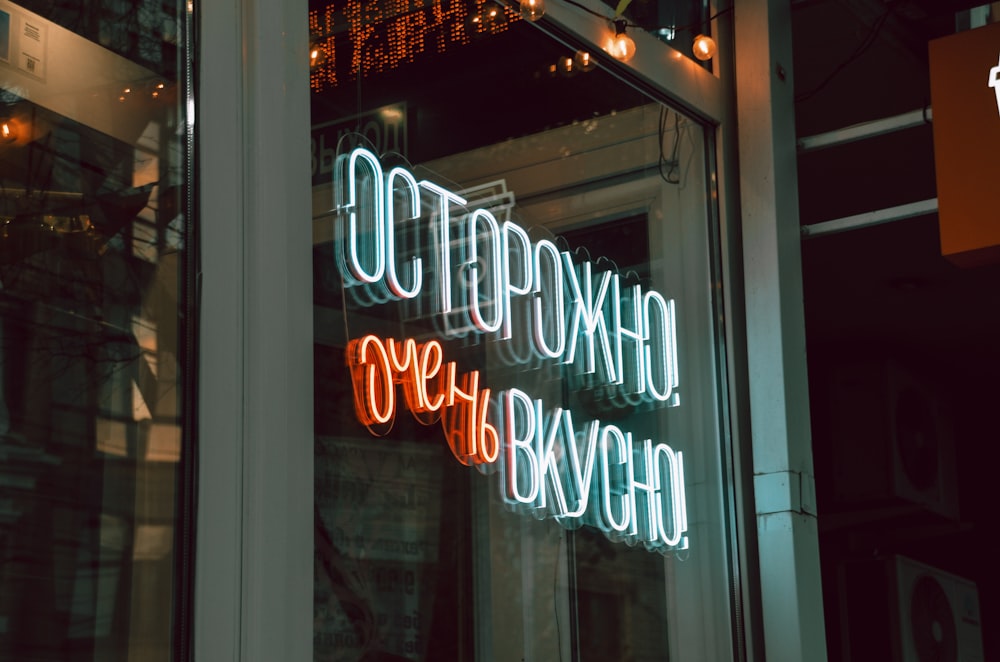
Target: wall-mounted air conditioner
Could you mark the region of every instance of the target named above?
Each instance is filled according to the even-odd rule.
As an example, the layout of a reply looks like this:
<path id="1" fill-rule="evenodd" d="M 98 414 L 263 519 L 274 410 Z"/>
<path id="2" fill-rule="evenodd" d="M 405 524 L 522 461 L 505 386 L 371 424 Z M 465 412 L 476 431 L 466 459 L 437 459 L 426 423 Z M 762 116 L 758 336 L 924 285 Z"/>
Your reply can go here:
<path id="1" fill-rule="evenodd" d="M 836 508 L 872 509 L 882 507 L 931 511 L 953 519 L 958 518 L 958 499 L 954 437 L 950 417 L 942 399 L 940 386 L 895 362 L 881 361 L 843 362 L 830 369 L 828 409 L 825 413 L 829 448 L 825 458 L 833 466 L 817 468 L 821 478 L 831 484 L 822 486 Z"/>
<path id="2" fill-rule="evenodd" d="M 984 659 L 977 587 L 973 582 L 902 556 L 892 556 L 876 561 L 847 563 L 843 565 L 841 580 L 842 660 L 854 662 L 873 660 L 888 662 L 980 662 Z"/>

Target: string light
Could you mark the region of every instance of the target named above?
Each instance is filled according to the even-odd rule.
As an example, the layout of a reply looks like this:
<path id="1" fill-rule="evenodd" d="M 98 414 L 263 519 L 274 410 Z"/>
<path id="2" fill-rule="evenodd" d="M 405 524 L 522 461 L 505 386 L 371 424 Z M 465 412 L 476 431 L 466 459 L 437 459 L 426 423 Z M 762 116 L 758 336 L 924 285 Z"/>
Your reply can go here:
<path id="1" fill-rule="evenodd" d="M 319 43 L 314 42 L 310 44 L 309 51 L 310 68 L 314 68 L 320 66 L 326 62 L 326 52 Z"/>
<path id="2" fill-rule="evenodd" d="M 692 46 L 692 51 L 695 58 L 701 61 L 706 61 L 712 58 L 715 54 L 717 50 L 716 42 L 711 37 L 704 34 L 699 34 L 694 39 Z"/>
<path id="3" fill-rule="evenodd" d="M 15 122 L 9 118 L 2 118 L 0 121 L 0 141 L 7 143 L 12 143 L 16 141 L 18 137 L 18 133 Z"/>
<path id="4" fill-rule="evenodd" d="M 626 28 L 627 22 L 623 19 L 616 19 L 613 23 L 615 30 L 615 34 L 609 42 L 607 49 L 610 54 L 617 59 L 624 62 L 631 60 L 635 53 L 636 47 L 634 40 L 626 34 Z"/>
<path id="5" fill-rule="evenodd" d="M 520 12 L 523 19 L 534 22 L 540 19 L 545 13 L 545 0 L 520 0 Z"/>
<path id="6" fill-rule="evenodd" d="M 605 46 L 605 50 L 617 59 L 627 62 L 635 53 L 635 42 L 625 34 L 626 28 L 638 28 L 672 41 L 680 31 L 693 31 L 701 28 L 734 9 L 735 5 L 719 11 L 701 22 L 684 26 L 644 26 L 630 22 L 622 16 L 631 0 L 622 0 L 618 5 L 615 16 L 611 21 L 615 28 L 615 34 Z M 706 34 L 702 33 L 696 36 L 692 47 L 694 57 L 702 61 L 707 60 L 714 56 L 717 50 L 716 41 Z M 600 18 L 608 20 L 606 15 L 595 11 L 575 0 L 563 0 L 568 4 Z"/>
<path id="7" fill-rule="evenodd" d="M 591 71 L 595 66 L 594 61 L 589 52 L 582 50 L 578 50 L 574 56 L 574 64 L 576 68 L 582 71 L 587 72 Z"/>
<path id="8" fill-rule="evenodd" d="M 575 73 L 574 66 L 574 61 L 572 57 L 565 56 L 560 58 L 558 62 L 558 65 L 560 73 L 565 76 L 570 76 Z"/>
<path id="9" fill-rule="evenodd" d="M 579 50 L 571 56 L 568 55 L 559 57 L 556 63 L 549 65 L 547 69 L 549 75 L 553 77 L 559 75 L 567 77 L 573 76 L 578 73 L 583 73 L 591 71 L 596 67 L 596 63 L 588 51 Z"/>

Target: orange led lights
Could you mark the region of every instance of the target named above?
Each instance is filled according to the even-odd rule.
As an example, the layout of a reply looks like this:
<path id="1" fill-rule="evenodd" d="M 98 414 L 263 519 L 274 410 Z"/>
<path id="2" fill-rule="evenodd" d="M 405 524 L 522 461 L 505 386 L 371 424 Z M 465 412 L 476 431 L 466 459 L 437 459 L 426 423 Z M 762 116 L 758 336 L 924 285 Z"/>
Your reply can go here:
<path id="1" fill-rule="evenodd" d="M 465 3 L 431 0 L 420 10 L 413 10 L 409 0 L 381 0 L 377 2 L 349 0 L 345 3 L 330 4 L 309 14 L 309 27 L 317 52 L 316 58 L 310 58 L 312 64 L 310 82 L 313 91 L 318 92 L 338 84 L 337 67 L 350 63 L 350 70 L 340 72 L 352 79 L 395 69 L 402 64 L 411 62 L 426 52 L 441 52 L 470 43 L 474 37 L 497 34 L 508 29 L 510 23 L 522 19 L 519 7 L 503 7 L 496 3 L 477 0 L 470 8 Z M 348 48 L 341 64 L 335 59 L 337 45 Z M 336 45 L 333 35 L 343 31 L 345 20 L 347 25 L 346 43 L 338 38 Z"/>

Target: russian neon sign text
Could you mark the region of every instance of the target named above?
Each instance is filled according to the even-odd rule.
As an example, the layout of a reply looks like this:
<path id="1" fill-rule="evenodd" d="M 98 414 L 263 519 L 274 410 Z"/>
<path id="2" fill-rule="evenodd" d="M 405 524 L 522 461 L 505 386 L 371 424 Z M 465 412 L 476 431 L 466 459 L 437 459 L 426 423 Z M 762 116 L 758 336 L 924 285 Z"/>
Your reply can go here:
<path id="1" fill-rule="evenodd" d="M 661 442 L 654 445 L 648 438 L 636 445 L 631 433 L 595 419 L 576 427 L 571 411 L 558 407 L 547 411 L 543 402 L 518 389 L 510 389 L 491 399 L 491 389 L 482 387 L 479 370 L 460 374 L 455 361 L 444 363 L 442 346 L 435 339 L 419 345 L 413 338 L 400 341 L 368 335 L 350 342 L 345 355 L 351 373 L 357 418 L 377 436 L 388 432 L 402 402 L 418 421 L 428 426 L 440 421 L 451 453 L 465 465 L 497 465 L 501 473 L 501 496 L 512 508 L 534 516 L 553 517 L 570 528 L 585 522 L 604 531 L 609 537 L 663 552 L 687 548 L 687 516 L 682 453 Z M 493 423 L 489 412 L 497 412 Z"/>
<path id="2" fill-rule="evenodd" d="M 675 303 L 637 284 L 623 284 L 623 276 L 611 269 L 596 270 L 593 261 L 579 260 L 546 238 L 533 243 L 524 229 L 510 221 L 499 222 L 488 209 L 465 210 L 466 199 L 430 181 L 419 181 L 402 166 L 384 171 L 377 156 L 363 147 L 338 158 L 335 168 L 335 200 L 339 214 L 337 226 L 337 261 L 346 284 L 355 300 L 364 306 L 423 298 L 419 305 L 436 317 L 443 337 L 462 337 L 471 333 L 487 334 L 497 341 L 512 341 L 515 328 L 530 330 L 526 336 L 534 358 L 574 366 L 580 374 L 591 375 L 600 383 L 614 385 L 631 405 L 636 401 L 663 402 L 674 407 L 679 403 Z M 419 219 L 429 219 L 429 231 L 421 233 Z M 530 305 L 513 306 L 520 299 Z M 425 289 L 428 280 L 437 282 Z"/>
<path id="3" fill-rule="evenodd" d="M 511 220 L 499 220 L 488 205 L 477 205 L 435 182 L 419 179 L 405 166 L 387 166 L 369 149 L 357 148 L 337 158 L 334 169 L 336 260 L 347 292 L 358 305 L 371 306 L 393 302 L 433 323 L 432 333 L 446 340 L 486 337 L 514 364 L 551 364 L 583 378 L 581 384 L 612 390 L 615 406 L 679 405 L 676 302 L 620 274 L 610 263 L 560 249 L 552 238 L 535 238 Z M 487 473 L 499 472 L 501 497 L 513 510 L 554 518 L 569 528 L 589 523 L 611 538 L 663 552 L 688 548 L 683 454 L 666 443 L 637 438 L 617 425 L 595 419 L 576 425 L 571 410 L 547 406 L 518 387 L 492 392 L 479 370 L 464 371 L 446 357 L 441 340 L 392 339 L 369 334 L 350 341 L 345 352 L 354 394 L 356 416 L 374 435 L 388 434 L 400 408 L 406 408 L 422 425 L 441 424 L 446 442 L 458 461 Z"/>

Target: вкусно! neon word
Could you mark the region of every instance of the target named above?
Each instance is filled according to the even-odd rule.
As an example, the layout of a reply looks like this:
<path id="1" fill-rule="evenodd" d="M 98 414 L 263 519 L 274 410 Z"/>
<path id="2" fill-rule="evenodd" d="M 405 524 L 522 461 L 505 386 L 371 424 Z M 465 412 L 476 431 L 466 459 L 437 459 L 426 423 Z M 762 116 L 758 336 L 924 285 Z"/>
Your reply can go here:
<path id="1" fill-rule="evenodd" d="M 363 147 L 338 157 L 335 167 L 336 253 L 339 270 L 354 299 L 366 306 L 399 300 L 444 323 L 435 325 L 445 338 L 482 334 L 501 344 L 518 340 L 516 332 L 525 332 L 535 358 L 574 367 L 594 383 L 615 386 L 627 403 L 679 404 L 675 304 L 655 291 L 627 284 L 617 271 L 579 260 L 547 238 L 532 241 L 525 230 L 511 221 L 499 222 L 488 208 L 467 209 L 468 200 L 435 183 L 418 179 L 405 167 L 392 167 L 386 172 L 377 156 Z M 422 424 L 441 421 L 447 443 L 458 460 L 487 472 L 499 467 L 504 501 L 519 510 L 554 516 L 565 525 L 592 524 L 610 537 L 661 551 L 687 549 L 683 456 L 665 443 L 633 442 L 632 434 L 595 419 L 576 429 L 569 409 L 551 408 L 516 387 L 492 397 L 476 370 L 461 374 L 455 362 L 446 362 L 440 342 L 397 341 L 366 335 L 349 343 L 345 357 L 351 372 L 357 418 L 376 435 L 387 433 L 396 414 L 398 384 L 403 390 L 402 402 Z"/>

